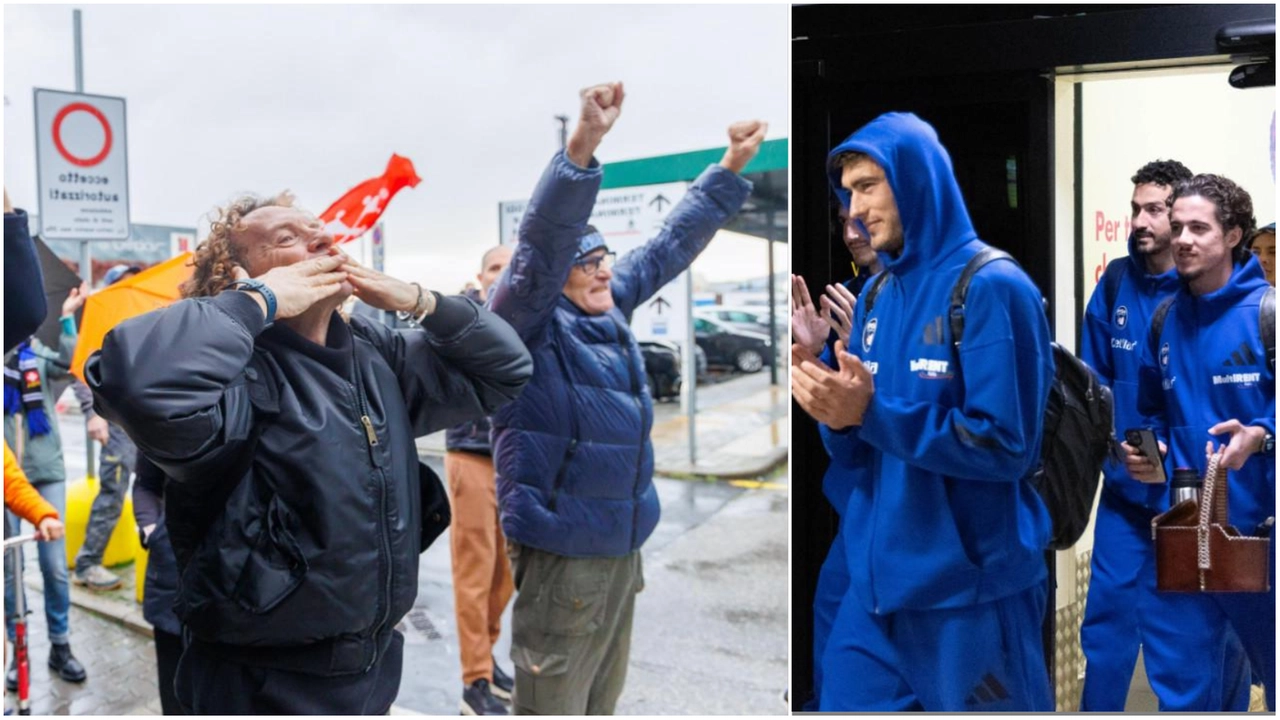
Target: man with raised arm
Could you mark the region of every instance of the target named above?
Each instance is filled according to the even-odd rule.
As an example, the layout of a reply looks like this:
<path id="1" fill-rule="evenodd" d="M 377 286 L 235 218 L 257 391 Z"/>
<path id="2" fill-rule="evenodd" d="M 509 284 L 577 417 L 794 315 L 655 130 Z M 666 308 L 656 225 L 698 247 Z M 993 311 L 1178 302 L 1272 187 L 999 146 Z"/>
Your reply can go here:
<path id="1" fill-rule="evenodd" d="M 566 150 L 556 154 L 537 185 L 518 232 L 519 241 L 509 269 L 492 289 L 490 308 L 513 324 L 534 357 L 535 373 L 524 396 L 492 417 L 499 500 L 517 594 L 513 610 L 512 657 L 517 672 L 513 705 L 516 714 L 611 714 L 621 693 L 627 669 L 635 594 L 643 588 L 640 548 L 658 523 L 659 501 L 652 481 L 653 455 L 649 434 L 654 416 L 642 356 L 628 323 L 632 312 L 691 264 L 717 231 L 745 202 L 752 185 L 738 175 L 757 153 L 768 126 L 750 120 L 729 126 L 730 143 L 720 163 L 705 170 L 670 214 L 658 235 L 615 263 L 603 236 L 588 224 L 603 172 L 593 153 L 619 117 L 624 96 L 621 82 L 590 87 L 581 92 L 581 116 Z"/>

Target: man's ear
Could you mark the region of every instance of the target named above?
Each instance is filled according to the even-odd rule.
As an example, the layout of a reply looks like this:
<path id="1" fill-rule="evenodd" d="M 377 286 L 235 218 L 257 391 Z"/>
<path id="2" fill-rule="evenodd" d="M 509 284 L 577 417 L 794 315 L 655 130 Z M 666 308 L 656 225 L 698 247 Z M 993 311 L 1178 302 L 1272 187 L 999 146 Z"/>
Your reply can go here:
<path id="1" fill-rule="evenodd" d="M 1227 233 L 1226 238 L 1227 247 L 1230 249 L 1234 249 L 1241 241 L 1243 237 L 1243 230 L 1239 227 L 1234 227 Z"/>

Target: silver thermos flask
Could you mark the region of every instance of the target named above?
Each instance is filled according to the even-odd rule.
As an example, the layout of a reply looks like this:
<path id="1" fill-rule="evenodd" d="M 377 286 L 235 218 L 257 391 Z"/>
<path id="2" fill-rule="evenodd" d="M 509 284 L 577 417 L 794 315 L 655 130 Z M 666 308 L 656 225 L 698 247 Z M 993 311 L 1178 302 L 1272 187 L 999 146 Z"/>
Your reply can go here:
<path id="1" fill-rule="evenodd" d="M 1199 502 L 1202 482 L 1197 471 L 1191 468 L 1175 468 L 1171 484 L 1171 506 L 1176 505 L 1184 500 L 1189 499 Z"/>

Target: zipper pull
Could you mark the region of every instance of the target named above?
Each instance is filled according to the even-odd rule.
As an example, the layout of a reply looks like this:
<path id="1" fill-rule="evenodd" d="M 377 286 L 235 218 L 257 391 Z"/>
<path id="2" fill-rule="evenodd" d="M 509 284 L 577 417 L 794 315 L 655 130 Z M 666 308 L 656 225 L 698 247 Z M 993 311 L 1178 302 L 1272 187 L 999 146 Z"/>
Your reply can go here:
<path id="1" fill-rule="evenodd" d="M 370 418 L 366 415 L 362 415 L 361 420 L 366 432 L 368 442 L 371 447 L 379 445 L 379 443 Z"/>

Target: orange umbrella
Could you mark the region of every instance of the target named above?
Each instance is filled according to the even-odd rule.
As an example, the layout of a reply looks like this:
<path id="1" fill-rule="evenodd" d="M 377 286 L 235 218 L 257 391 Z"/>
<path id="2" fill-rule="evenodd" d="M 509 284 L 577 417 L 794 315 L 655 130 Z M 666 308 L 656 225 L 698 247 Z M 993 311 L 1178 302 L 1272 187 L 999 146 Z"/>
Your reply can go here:
<path id="1" fill-rule="evenodd" d="M 101 347 L 105 335 L 121 321 L 168 305 L 180 298 L 179 285 L 192 275 L 192 255 L 189 251 L 91 294 L 85 302 L 82 322 L 71 368 L 72 374 L 84 381 L 83 368 L 88 357 Z"/>

